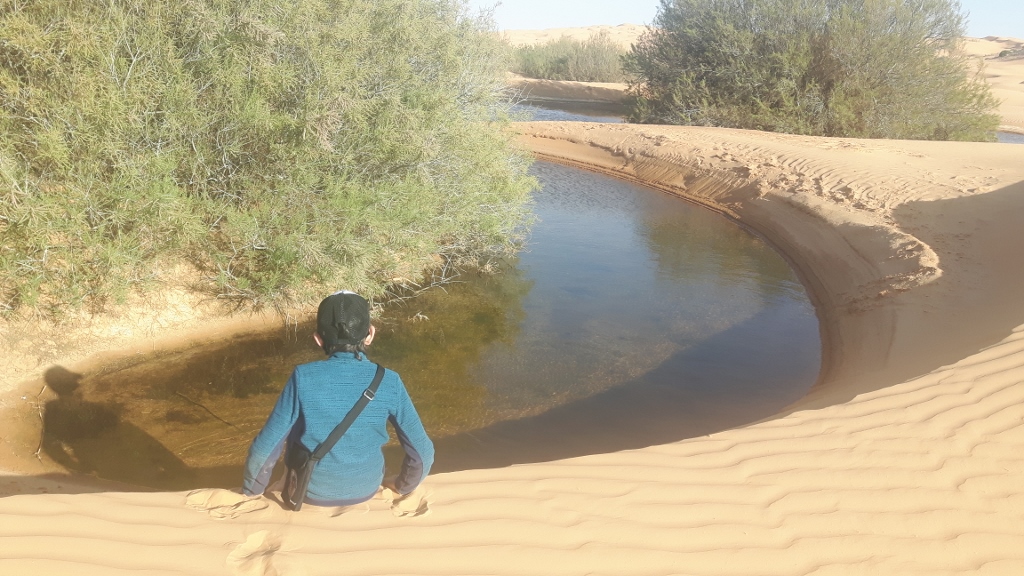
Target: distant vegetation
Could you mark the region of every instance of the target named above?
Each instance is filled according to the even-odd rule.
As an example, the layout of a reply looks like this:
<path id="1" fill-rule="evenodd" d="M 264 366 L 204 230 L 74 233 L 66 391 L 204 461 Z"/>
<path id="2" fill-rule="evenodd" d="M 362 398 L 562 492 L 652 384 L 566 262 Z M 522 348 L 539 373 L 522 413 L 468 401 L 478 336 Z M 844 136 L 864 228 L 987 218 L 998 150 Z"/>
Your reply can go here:
<path id="1" fill-rule="evenodd" d="M 608 32 L 600 32 L 583 41 L 576 40 L 565 37 L 535 46 L 522 46 L 515 49 L 515 72 L 530 78 L 592 82 L 623 82 L 624 78 L 621 66 L 621 58 L 626 51 L 609 39 Z"/>
<path id="2" fill-rule="evenodd" d="M 995 99 L 960 47 L 966 24 L 956 0 L 830 0 L 822 2 L 793 2 L 789 0 L 663 0 L 654 23 L 625 58 L 625 69 L 636 77 L 629 91 L 636 101 L 629 119 L 640 122 L 732 127 L 831 136 L 952 140 L 992 140 L 998 123 Z"/>
<path id="3" fill-rule="evenodd" d="M 424 269 L 444 263 L 476 261 L 511 250 L 528 211 L 525 205 L 534 182 L 526 173 L 530 160 L 514 148 L 500 121 L 508 110 L 502 95 L 508 53 L 486 22 L 467 15 L 457 0 L 115 0 L 0 0 L 0 312 L 46 314 L 67 306 L 97 310 L 136 291 L 158 286 L 178 269 L 202 291 L 244 306 L 281 306 L 314 301 L 326 292 L 348 287 L 378 297 L 393 280 L 417 281 Z"/>

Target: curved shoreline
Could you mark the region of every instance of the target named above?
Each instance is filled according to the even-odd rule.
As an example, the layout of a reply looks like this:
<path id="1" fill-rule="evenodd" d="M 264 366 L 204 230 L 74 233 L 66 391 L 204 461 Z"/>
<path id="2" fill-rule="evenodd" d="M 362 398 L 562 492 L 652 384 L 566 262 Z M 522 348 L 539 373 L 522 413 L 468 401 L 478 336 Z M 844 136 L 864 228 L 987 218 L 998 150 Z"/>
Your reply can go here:
<path id="1" fill-rule="evenodd" d="M 806 200 L 786 197 L 761 178 L 750 178 L 751 163 L 727 159 L 715 167 L 712 155 L 696 152 L 687 157 L 674 148 L 667 154 L 659 153 L 667 134 L 693 135 L 703 132 L 698 129 L 681 128 L 651 127 L 616 127 L 601 125 L 570 127 L 562 123 L 519 123 L 520 141 L 540 158 L 601 172 L 661 190 L 716 211 L 765 238 L 790 262 L 807 289 L 819 317 L 822 342 L 822 366 L 813 394 L 852 371 L 862 371 L 864 366 L 877 362 L 888 353 L 891 318 L 883 305 L 880 309 L 851 308 L 851 304 L 875 297 L 883 290 L 901 291 L 941 273 L 935 266 L 936 257 L 930 248 L 881 219 L 862 214 L 853 216 L 843 210 L 810 210 Z M 894 240 L 892 244 L 906 251 L 908 243 L 913 245 L 910 257 L 879 249 L 877 238 L 879 234 Z M 828 249 L 819 252 L 805 250 L 806 238 L 815 238 Z M 879 263 L 895 258 L 902 260 L 902 267 L 886 269 Z M 835 261 L 860 263 L 846 272 L 835 267 Z M 874 340 L 876 346 L 852 348 L 847 343 Z M 841 226 L 855 226 L 855 233 L 844 234 L 839 231 Z M 715 135 L 744 133 L 718 130 Z M 866 313 L 873 317 L 866 322 L 859 317 Z M 871 326 L 870 334 L 863 333 L 866 326 Z M 870 231 L 865 239 L 862 228 Z"/>
<path id="2" fill-rule="evenodd" d="M 815 386 L 821 383 L 832 365 L 833 348 L 829 343 L 838 336 L 831 323 L 822 318 L 831 318 L 832 312 L 820 295 L 822 288 L 813 272 L 800 259 L 795 259 L 779 244 L 783 243 L 777 235 L 754 222 L 744 221 L 736 211 L 708 199 L 698 194 L 690 194 L 684 189 L 656 180 L 646 180 L 610 163 L 583 161 L 561 154 L 542 151 L 546 147 L 528 141 L 529 135 L 524 133 L 524 141 L 538 159 L 599 173 L 674 195 L 688 202 L 719 214 L 768 243 L 791 267 L 806 290 L 819 321 L 819 333 L 822 350 L 821 366 L 815 382 Z M 723 186 L 729 187 L 729 182 L 722 182 Z M 709 176 L 708 179 L 714 180 L 714 176 Z"/>
<path id="3" fill-rule="evenodd" d="M 1024 492 L 1024 301 L 1019 292 L 1024 282 L 1024 149 L 996 144 L 877 141 L 801 137 L 722 129 L 555 123 L 519 124 L 522 142 L 547 159 L 581 163 L 700 200 L 764 235 L 794 261 L 827 322 L 829 361 L 812 393 L 783 413 L 750 425 L 669 444 L 549 462 L 431 476 L 427 489 L 432 515 L 415 518 L 394 517 L 383 502 L 371 501 L 367 510 L 285 512 L 273 504 L 260 508 L 222 490 L 202 493 L 76 493 L 67 487 L 47 495 L 22 494 L 32 479 L 3 478 L 0 572 L 104 574 L 146 569 L 160 574 L 330 574 L 343 563 L 359 573 L 593 574 L 767 574 L 852 573 L 905 574 L 1024 574 Z"/>

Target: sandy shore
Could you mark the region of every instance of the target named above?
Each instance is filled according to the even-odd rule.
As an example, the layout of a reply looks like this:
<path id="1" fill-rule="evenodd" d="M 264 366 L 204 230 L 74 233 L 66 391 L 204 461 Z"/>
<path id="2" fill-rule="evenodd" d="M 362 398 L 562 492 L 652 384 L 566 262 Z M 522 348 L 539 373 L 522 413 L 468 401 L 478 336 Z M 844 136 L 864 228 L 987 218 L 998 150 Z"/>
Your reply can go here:
<path id="1" fill-rule="evenodd" d="M 518 93 L 520 97 L 533 102 L 567 102 L 589 104 L 614 104 L 621 105 L 625 97 L 627 85 L 620 83 L 579 82 L 569 81 L 557 81 L 529 78 L 514 74 L 509 74 L 507 85 Z"/>
<path id="2" fill-rule="evenodd" d="M 778 415 L 746 426 L 666 445 L 551 462 L 435 475 L 414 499 L 390 506 L 383 498 L 353 509 L 286 512 L 269 499 L 247 501 L 229 492 L 144 493 L 44 472 L 0 475 L 0 574 L 306 575 L 367 574 L 627 575 L 1024 574 L 1024 165 L 1024 145 L 880 141 L 787 136 L 735 130 L 561 123 L 519 124 L 522 143 L 542 157 L 641 181 L 720 211 L 761 234 L 786 254 L 812 293 L 822 324 L 825 366 L 812 394 Z M 85 358 L 91 350 L 205 337 L 274 319 L 236 319 L 213 323 L 195 313 L 202 305 L 172 294 L 116 320 L 78 329 L 73 350 L 55 340 L 41 349 L 11 328 L 1 338 L 0 406 L 31 407 L 31 400 L 12 396 L 13 383 L 53 363 Z M 1003 106 L 1004 129 L 1024 132 L 1024 61 L 990 58 L 1015 40 L 987 38 L 976 45 Z M 545 86 L 557 96 L 610 98 L 615 86 L 575 87 Z M 0 469 L 17 441 L 0 433 Z M 428 515 L 410 516 L 423 502 L 431 509 Z"/>
<path id="3" fill-rule="evenodd" d="M 1024 574 L 1024 350 L 1024 226 L 1024 147 L 997 144 L 872 141 L 785 136 L 733 130 L 553 123 L 523 124 L 522 141 L 540 155 L 647 182 L 718 209 L 759 232 L 786 252 L 814 295 L 822 320 L 827 363 L 815 391 L 792 408 L 760 423 L 671 444 L 552 462 L 432 476 L 424 490 L 430 514 L 405 518 L 381 500 L 353 510 L 286 513 L 270 500 L 240 501 L 229 492 L 129 493 L 75 485 L 61 478 L 9 477 L 0 482 L 0 573 L 7 574 L 359 574 Z"/>

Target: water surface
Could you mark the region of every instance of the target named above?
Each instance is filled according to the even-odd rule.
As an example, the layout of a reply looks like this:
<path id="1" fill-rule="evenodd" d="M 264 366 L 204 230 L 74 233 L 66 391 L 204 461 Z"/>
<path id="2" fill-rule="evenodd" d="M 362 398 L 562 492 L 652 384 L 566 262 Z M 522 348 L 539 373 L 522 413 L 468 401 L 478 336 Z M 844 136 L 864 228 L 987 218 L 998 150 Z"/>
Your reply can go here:
<path id="1" fill-rule="evenodd" d="M 818 323 L 803 288 L 785 261 L 764 242 L 720 216 L 657 191 L 596 174 L 540 162 L 532 169 L 544 186 L 534 199 L 538 221 L 523 252 L 494 275 L 466 273 L 457 283 L 390 308 L 377 322 L 379 329 L 370 357 L 400 372 L 438 449 L 437 471 L 496 466 L 642 447 L 709 433 L 767 417 L 803 395 L 816 378 L 820 362 Z M 324 357 L 311 341 L 312 324 L 261 334 L 246 334 L 218 344 L 119 359 L 88 375 L 52 369 L 46 380 L 61 395 L 46 406 L 44 452 L 68 468 L 145 486 L 179 489 L 201 486 L 237 486 L 248 443 L 261 426 L 294 364 Z"/>
<path id="2" fill-rule="evenodd" d="M 624 107 L 620 105 L 611 105 L 600 106 L 567 102 L 535 101 L 529 101 L 513 106 L 513 112 L 521 116 L 520 121 L 559 121 L 582 122 L 623 123 Z"/>

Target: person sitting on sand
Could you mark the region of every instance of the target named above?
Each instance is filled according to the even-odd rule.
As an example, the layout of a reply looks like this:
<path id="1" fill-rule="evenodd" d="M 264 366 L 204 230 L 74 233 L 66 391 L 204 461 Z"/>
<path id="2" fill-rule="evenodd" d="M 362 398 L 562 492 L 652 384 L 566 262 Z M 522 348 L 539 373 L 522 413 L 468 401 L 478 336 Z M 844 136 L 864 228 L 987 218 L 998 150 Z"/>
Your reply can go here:
<path id="1" fill-rule="evenodd" d="M 265 425 L 252 442 L 245 466 L 242 491 L 249 496 L 261 495 L 265 490 L 272 471 L 288 439 L 298 440 L 311 450 L 322 443 L 363 394 L 375 375 L 376 365 L 364 356 L 374 337 L 376 328 L 370 323 L 368 302 L 356 293 L 341 291 L 328 297 L 319 304 L 314 339 L 329 357 L 325 360 L 298 365 L 282 391 Z M 397 373 L 386 370 L 376 393 L 350 428 L 314 470 L 304 502 L 320 506 L 344 506 L 370 500 L 382 485 L 401 495 L 409 494 L 424 480 L 433 462 L 434 449 L 402 381 Z M 395 479 L 384 482 L 384 459 L 382 448 L 390 439 L 385 424 L 392 423 L 405 454 L 400 472 Z"/>

